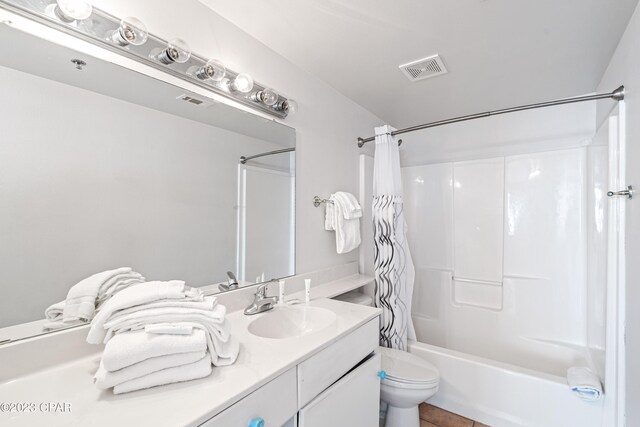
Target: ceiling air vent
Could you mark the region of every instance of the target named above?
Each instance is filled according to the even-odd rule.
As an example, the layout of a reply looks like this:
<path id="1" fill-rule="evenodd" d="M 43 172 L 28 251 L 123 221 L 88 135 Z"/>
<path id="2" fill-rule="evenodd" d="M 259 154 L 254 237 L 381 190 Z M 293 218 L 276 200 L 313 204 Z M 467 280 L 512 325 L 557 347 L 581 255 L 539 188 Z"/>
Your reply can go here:
<path id="1" fill-rule="evenodd" d="M 179 96 L 176 99 L 184 101 L 193 104 L 197 106 L 206 107 L 210 106 L 214 103 L 202 100 L 189 95 L 184 94 Z"/>
<path id="2" fill-rule="evenodd" d="M 438 54 L 431 56 L 405 64 L 399 66 L 399 68 L 409 80 L 413 82 L 433 77 L 444 74 L 448 72 L 440 56 Z"/>

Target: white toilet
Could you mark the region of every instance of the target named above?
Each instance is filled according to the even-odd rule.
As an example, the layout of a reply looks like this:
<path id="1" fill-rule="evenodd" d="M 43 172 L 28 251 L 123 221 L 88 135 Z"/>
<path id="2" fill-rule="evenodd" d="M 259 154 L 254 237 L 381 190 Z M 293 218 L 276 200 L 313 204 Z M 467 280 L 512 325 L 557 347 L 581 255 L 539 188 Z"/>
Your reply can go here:
<path id="1" fill-rule="evenodd" d="M 386 415 L 385 427 L 419 427 L 420 423 L 418 405 L 431 397 L 438 391 L 439 381 L 439 372 L 432 364 L 417 356 L 403 351 L 379 347 L 378 351 L 381 355 L 381 368 L 385 373 L 381 383 L 381 401 L 388 403 Z M 344 301 L 364 305 L 372 305 L 372 298 L 357 292 L 351 292 L 336 298 Z"/>
<path id="2" fill-rule="evenodd" d="M 419 427 L 419 414 L 418 405 L 431 397 L 438 391 L 439 381 L 439 372 L 432 364 L 417 356 L 403 351 L 379 347 L 382 369 L 386 373 L 381 382 L 381 400 L 388 404 L 387 409 L 385 427 Z"/>

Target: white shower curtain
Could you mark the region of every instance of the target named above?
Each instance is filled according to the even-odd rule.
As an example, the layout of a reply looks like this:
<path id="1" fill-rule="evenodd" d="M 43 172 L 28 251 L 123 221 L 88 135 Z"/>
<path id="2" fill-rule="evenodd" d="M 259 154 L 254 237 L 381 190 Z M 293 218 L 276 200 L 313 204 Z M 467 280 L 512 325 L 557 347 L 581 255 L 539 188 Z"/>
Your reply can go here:
<path id="1" fill-rule="evenodd" d="M 407 338 L 415 340 L 415 332 L 411 318 L 411 304 L 415 274 L 413 263 L 407 241 L 407 227 L 403 210 L 403 197 L 398 145 L 391 135 L 392 129 L 389 125 L 375 128 L 375 148 L 373 194 L 374 259 L 375 277 L 375 304 L 383 310 L 380 325 L 380 345 L 384 347 L 407 350 Z"/>

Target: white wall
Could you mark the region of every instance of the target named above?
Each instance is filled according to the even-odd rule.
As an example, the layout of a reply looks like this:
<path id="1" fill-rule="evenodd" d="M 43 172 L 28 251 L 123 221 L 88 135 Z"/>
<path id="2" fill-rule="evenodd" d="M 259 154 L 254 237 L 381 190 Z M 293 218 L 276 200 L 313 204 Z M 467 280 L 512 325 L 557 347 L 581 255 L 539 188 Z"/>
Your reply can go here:
<path id="1" fill-rule="evenodd" d="M 640 8 L 637 8 L 599 85 L 599 91 L 610 91 L 623 83 L 626 88 L 625 102 L 627 115 L 626 139 L 627 143 L 626 176 L 627 183 L 636 186 L 640 186 Z M 640 370 L 640 311 L 637 306 L 640 301 L 640 262 L 640 206 L 636 199 L 627 203 L 626 220 L 626 346 L 626 361 L 627 365 L 626 384 L 626 398 L 627 426 L 634 426 L 640 423 Z M 610 101 L 603 101 L 598 104 L 598 116 L 599 122 L 604 119 L 613 106 Z"/>
<path id="2" fill-rule="evenodd" d="M 207 57 L 222 59 L 231 69 L 250 73 L 255 79 L 298 101 L 300 110 L 298 114 L 285 120 L 287 124 L 296 128 L 297 134 L 296 229 L 297 273 L 358 260 L 357 250 L 345 255 L 336 255 L 334 233 L 323 231 L 323 209 L 314 207 L 311 200 L 315 194 L 325 198 L 338 189 L 358 193 L 358 150 L 355 141 L 358 136 L 372 134 L 374 126 L 380 125 L 382 121 L 317 78 L 301 70 L 200 3 L 196 0 L 165 0 L 161 2 L 150 0 L 131 1 L 123 0 L 95 0 L 94 5 L 118 16 L 135 16 L 145 22 L 149 31 L 166 39 L 180 37 L 188 41 L 194 51 Z M 331 73 L 337 70 L 324 70 Z"/>

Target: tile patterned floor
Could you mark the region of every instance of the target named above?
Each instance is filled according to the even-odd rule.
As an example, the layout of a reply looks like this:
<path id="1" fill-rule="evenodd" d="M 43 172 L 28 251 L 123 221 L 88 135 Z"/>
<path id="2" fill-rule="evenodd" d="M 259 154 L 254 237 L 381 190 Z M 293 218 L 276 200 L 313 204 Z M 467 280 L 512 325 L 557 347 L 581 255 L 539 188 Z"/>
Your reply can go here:
<path id="1" fill-rule="evenodd" d="M 420 427 L 490 427 L 481 423 L 461 416 L 444 410 L 426 403 L 424 403 L 419 406 L 421 420 Z"/>

